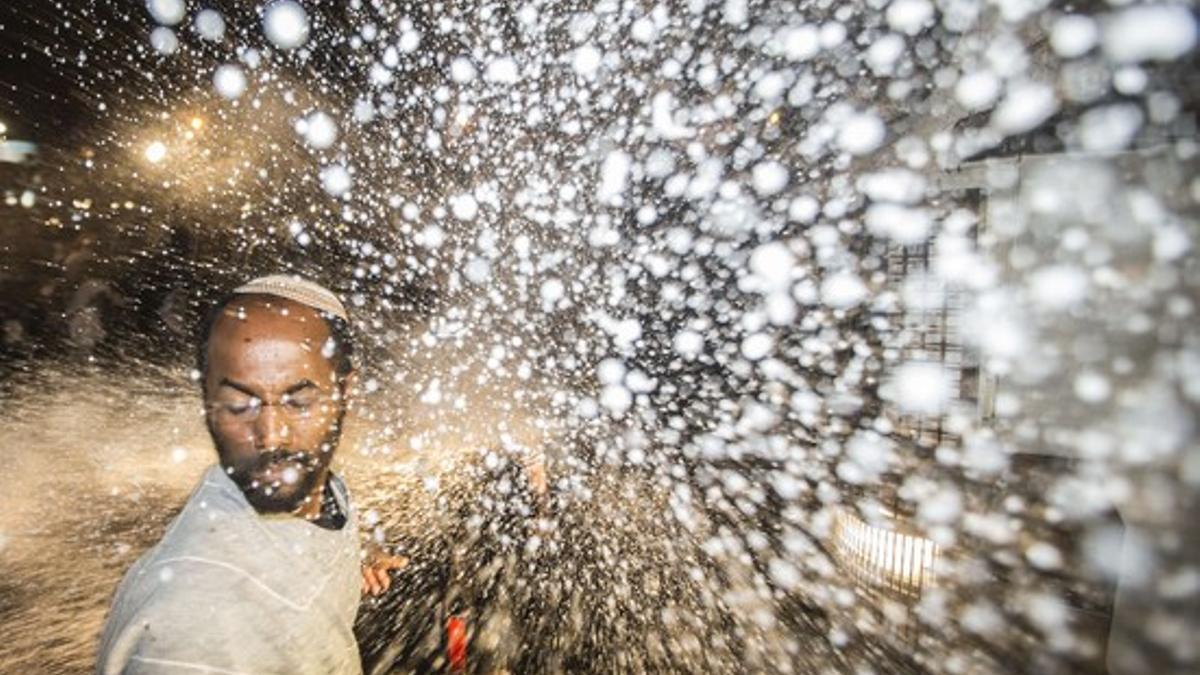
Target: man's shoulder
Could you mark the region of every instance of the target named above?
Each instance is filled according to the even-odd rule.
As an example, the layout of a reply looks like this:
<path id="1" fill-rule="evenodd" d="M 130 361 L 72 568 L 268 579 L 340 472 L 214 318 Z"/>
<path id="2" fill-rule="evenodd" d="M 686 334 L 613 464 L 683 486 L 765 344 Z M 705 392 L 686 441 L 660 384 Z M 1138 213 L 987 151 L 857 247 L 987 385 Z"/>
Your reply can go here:
<path id="1" fill-rule="evenodd" d="M 234 485 L 217 465 L 204 472 L 189 497 L 155 546 L 146 552 L 130 572 L 153 568 L 167 559 L 199 554 L 215 554 L 251 544 L 253 520 L 252 508 L 242 499 L 230 492 L 229 485 Z"/>

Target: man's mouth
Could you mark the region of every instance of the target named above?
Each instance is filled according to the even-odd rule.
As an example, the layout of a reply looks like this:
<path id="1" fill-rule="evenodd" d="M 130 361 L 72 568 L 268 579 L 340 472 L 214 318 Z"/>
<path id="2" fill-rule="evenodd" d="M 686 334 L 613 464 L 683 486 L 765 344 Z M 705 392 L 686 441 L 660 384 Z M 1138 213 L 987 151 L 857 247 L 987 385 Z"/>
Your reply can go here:
<path id="1" fill-rule="evenodd" d="M 312 470 L 312 462 L 310 457 L 303 453 L 273 453 L 261 457 L 253 473 L 255 480 L 262 486 L 278 487 L 282 485 L 288 485 L 298 483 L 304 474 Z"/>

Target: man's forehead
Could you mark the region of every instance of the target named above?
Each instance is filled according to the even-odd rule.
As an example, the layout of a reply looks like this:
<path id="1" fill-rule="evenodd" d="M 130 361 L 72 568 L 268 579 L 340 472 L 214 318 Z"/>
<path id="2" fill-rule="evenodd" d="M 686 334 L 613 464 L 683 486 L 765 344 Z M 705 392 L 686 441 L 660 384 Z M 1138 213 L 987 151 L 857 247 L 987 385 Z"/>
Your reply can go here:
<path id="1" fill-rule="evenodd" d="M 278 298 L 235 298 L 224 307 L 214 327 L 208 346 L 210 367 L 208 377 L 215 378 L 210 386 L 223 377 L 232 379 L 250 391 L 267 393 L 287 389 L 303 379 L 321 383 L 333 376 L 333 366 L 324 347 L 331 337 L 328 325 L 316 311 L 301 304 Z"/>
<path id="2" fill-rule="evenodd" d="M 235 297 L 224 306 L 213 333 L 251 333 L 265 337 L 273 334 L 282 337 L 292 337 L 309 341 L 326 338 L 329 334 L 328 325 L 316 310 L 303 304 L 284 298 L 265 296 L 246 295 Z"/>

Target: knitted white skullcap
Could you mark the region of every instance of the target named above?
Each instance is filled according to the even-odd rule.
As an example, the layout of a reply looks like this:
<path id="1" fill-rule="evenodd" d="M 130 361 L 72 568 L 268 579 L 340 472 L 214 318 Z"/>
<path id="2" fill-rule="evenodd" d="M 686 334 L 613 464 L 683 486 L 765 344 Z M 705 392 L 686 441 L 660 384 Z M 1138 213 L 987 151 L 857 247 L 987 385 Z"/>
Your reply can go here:
<path id="1" fill-rule="evenodd" d="M 234 289 L 235 294 L 266 294 L 285 298 L 340 318 L 345 321 L 350 322 L 345 307 L 333 292 L 318 284 L 300 277 L 279 274 L 261 277 L 253 280 Z"/>

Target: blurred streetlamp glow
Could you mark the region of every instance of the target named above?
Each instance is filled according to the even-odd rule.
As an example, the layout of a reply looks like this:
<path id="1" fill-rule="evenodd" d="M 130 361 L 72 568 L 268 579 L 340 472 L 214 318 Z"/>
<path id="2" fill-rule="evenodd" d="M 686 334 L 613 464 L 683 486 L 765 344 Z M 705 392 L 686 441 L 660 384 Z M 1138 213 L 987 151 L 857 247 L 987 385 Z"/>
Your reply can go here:
<path id="1" fill-rule="evenodd" d="M 155 164 L 161 162 L 165 157 L 167 153 L 167 148 L 161 141 L 154 141 L 145 149 L 145 156 L 148 161 Z"/>
<path id="2" fill-rule="evenodd" d="M 7 127 L 5 123 L 1 122 L 0 123 L 0 136 L 1 136 L 7 133 Z"/>

